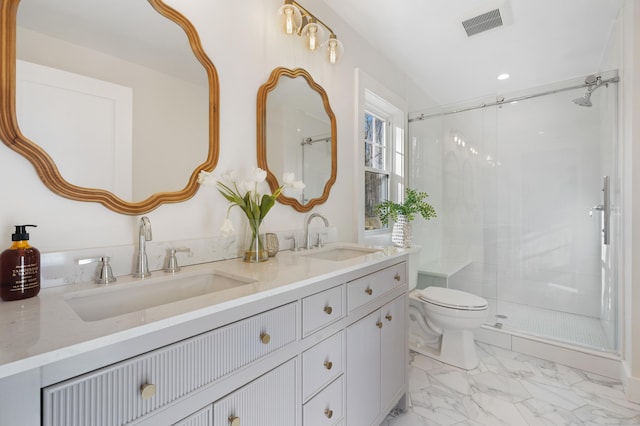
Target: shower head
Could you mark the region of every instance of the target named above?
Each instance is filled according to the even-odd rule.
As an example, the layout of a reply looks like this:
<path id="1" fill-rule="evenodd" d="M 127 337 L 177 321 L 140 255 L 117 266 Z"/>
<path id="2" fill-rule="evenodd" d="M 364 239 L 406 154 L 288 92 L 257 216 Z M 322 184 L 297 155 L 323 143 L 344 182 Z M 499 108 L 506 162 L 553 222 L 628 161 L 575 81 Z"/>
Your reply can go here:
<path id="1" fill-rule="evenodd" d="M 590 99 L 592 91 L 589 91 L 582 96 L 573 100 L 574 103 L 580 106 L 589 107 L 593 106 Z"/>

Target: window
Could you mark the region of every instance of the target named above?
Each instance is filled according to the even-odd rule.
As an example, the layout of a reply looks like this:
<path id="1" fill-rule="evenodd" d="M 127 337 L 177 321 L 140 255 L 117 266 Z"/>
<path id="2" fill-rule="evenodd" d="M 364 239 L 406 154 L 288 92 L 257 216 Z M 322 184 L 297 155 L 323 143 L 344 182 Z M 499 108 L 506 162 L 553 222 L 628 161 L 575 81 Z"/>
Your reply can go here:
<path id="1" fill-rule="evenodd" d="M 384 243 L 390 231 L 388 227 L 382 225 L 379 219 L 374 213 L 374 206 L 385 200 L 400 201 L 404 193 L 405 179 L 405 130 L 407 125 L 406 114 L 407 105 L 405 100 L 358 68 L 356 72 L 357 133 L 357 154 L 354 175 L 357 182 L 356 209 L 358 241 L 367 244 Z"/>
<path id="2" fill-rule="evenodd" d="M 399 202 L 404 190 L 404 140 L 403 127 L 394 124 L 393 108 L 378 98 L 378 102 L 368 102 L 364 114 L 364 157 L 365 189 L 364 221 L 365 231 L 369 231 L 389 228 L 381 223 L 374 210 L 375 205 L 389 199 Z"/>
<path id="3" fill-rule="evenodd" d="M 374 211 L 374 206 L 388 199 L 389 195 L 389 180 L 390 174 L 388 156 L 388 143 L 387 138 L 389 122 L 378 116 L 368 111 L 365 111 L 364 124 L 365 145 L 364 150 L 365 156 L 364 160 L 365 166 L 365 230 L 381 229 L 382 225 Z"/>

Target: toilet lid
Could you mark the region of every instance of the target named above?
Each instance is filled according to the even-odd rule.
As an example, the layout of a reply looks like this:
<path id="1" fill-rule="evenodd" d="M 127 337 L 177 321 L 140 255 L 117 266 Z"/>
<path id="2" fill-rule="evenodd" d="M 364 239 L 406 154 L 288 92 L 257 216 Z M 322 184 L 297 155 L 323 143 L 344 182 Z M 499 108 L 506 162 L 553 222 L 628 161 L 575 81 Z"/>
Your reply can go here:
<path id="1" fill-rule="evenodd" d="M 444 307 L 465 310 L 482 310 L 487 309 L 488 303 L 484 298 L 465 292 L 449 288 L 435 287 L 428 287 L 418 292 L 418 297 L 424 301 Z"/>

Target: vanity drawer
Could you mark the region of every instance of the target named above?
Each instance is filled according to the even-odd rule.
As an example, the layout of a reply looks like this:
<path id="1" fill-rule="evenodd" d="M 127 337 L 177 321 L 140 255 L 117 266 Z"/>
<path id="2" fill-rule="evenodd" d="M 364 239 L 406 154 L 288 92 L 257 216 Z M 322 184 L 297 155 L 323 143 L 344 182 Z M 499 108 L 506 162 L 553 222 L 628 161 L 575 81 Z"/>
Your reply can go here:
<path id="1" fill-rule="evenodd" d="M 296 426 L 296 413 L 300 411 L 297 405 L 296 368 L 297 360 L 294 358 L 217 401 L 213 405 L 213 425 L 218 426 L 240 425 L 245 426 Z M 237 423 L 231 423 L 233 419 Z"/>
<path id="2" fill-rule="evenodd" d="M 186 340 L 43 389 L 43 426 L 72 426 L 125 424 L 140 418 L 261 358 L 276 350 L 296 341 L 296 303 L 291 303 Z"/>
<path id="3" fill-rule="evenodd" d="M 343 376 L 341 376 L 328 386 L 321 392 L 303 406 L 303 426 L 331 426 L 337 424 L 342 420 L 344 411 L 343 408 Z"/>
<path id="4" fill-rule="evenodd" d="M 344 286 L 341 285 L 307 297 L 302 300 L 302 326 L 303 336 L 306 336 L 331 323 L 343 317 Z"/>
<path id="5" fill-rule="evenodd" d="M 303 371 L 302 376 L 303 400 L 306 401 L 309 397 L 343 373 L 343 332 L 339 332 L 309 349 L 302 354 L 302 367 Z"/>
<path id="6" fill-rule="evenodd" d="M 348 313 L 368 303 L 373 301 L 378 297 L 398 286 L 406 283 L 406 264 L 404 262 L 381 270 L 347 283 L 347 291 Z"/>

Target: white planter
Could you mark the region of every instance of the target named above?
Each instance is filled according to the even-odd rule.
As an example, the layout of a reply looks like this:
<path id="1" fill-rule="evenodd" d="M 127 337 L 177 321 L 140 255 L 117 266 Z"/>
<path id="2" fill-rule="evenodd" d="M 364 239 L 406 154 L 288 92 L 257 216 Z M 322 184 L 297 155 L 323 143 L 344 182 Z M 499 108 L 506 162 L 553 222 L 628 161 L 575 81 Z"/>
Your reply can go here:
<path id="1" fill-rule="evenodd" d="M 397 219 L 393 226 L 392 231 L 392 242 L 395 246 L 403 248 L 407 248 L 411 247 L 412 239 L 412 229 L 411 224 L 404 215 L 398 215 Z"/>

